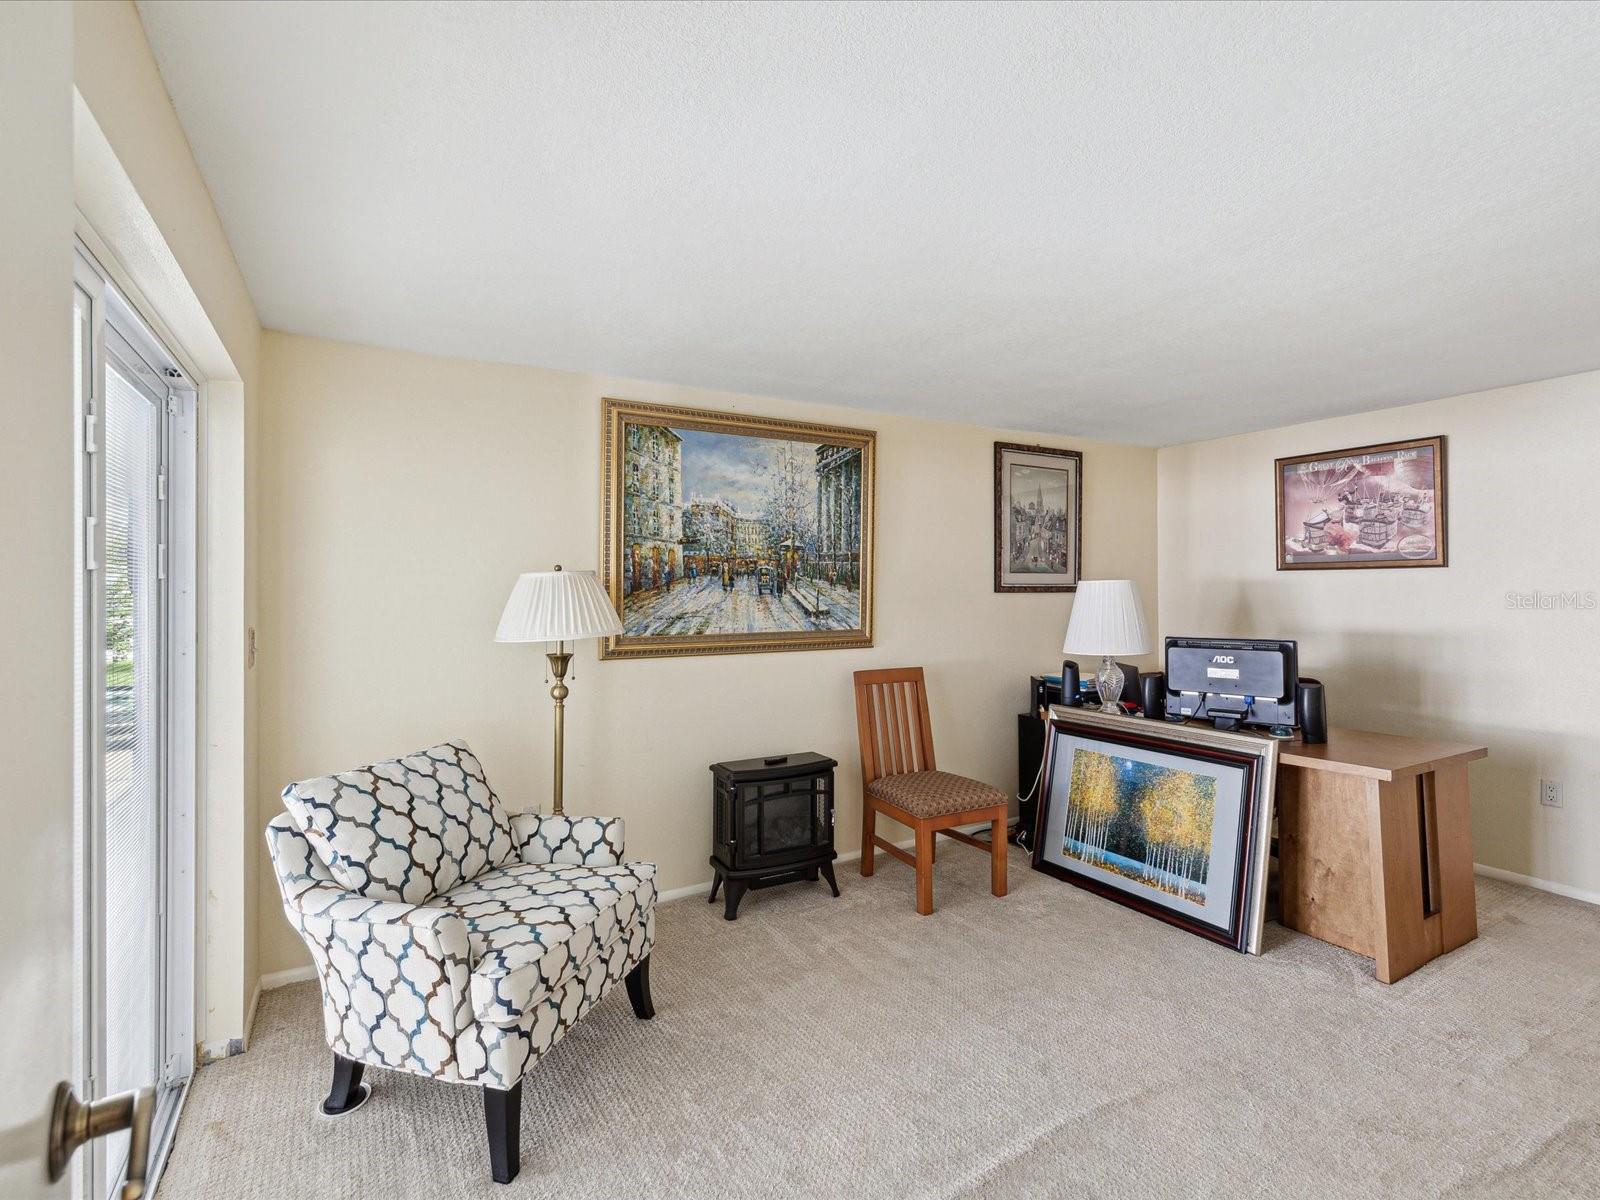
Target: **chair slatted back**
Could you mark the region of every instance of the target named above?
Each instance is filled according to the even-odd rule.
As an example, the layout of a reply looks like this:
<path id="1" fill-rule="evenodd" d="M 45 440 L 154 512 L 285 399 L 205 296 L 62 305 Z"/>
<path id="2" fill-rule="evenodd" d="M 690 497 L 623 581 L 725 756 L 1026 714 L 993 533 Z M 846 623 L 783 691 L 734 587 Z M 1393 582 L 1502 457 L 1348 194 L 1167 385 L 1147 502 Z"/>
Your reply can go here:
<path id="1" fill-rule="evenodd" d="M 864 786 L 884 776 L 936 769 L 932 732 L 922 667 L 914 667 L 854 672 L 854 687 Z"/>

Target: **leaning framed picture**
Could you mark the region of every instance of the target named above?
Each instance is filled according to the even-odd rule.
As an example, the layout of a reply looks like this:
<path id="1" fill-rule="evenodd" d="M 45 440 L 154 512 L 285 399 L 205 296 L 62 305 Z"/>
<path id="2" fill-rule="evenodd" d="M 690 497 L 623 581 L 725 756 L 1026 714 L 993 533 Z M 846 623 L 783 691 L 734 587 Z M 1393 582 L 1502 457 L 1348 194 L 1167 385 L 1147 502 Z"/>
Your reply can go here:
<path id="1" fill-rule="evenodd" d="M 1048 723 L 1042 789 L 1032 864 L 1034 868 L 1163 921 L 1242 952 L 1259 954 L 1264 922 L 1278 744 L 1267 737 L 1054 706 Z"/>
<path id="2" fill-rule="evenodd" d="M 1079 451 L 999 442 L 994 443 L 994 592 L 1074 592 L 1080 577 L 1082 521 L 1082 456 Z"/>
<path id="3" fill-rule="evenodd" d="M 602 402 L 602 580 L 622 620 L 623 634 L 602 641 L 602 659 L 863 647 L 873 644 L 873 505 L 876 433 L 867 430 L 607 399 Z"/>
<path id="4" fill-rule="evenodd" d="M 1448 565 L 1445 457 L 1445 437 L 1437 436 L 1279 459 L 1275 461 L 1277 561 L 1278 570 L 1365 568 L 1441 567 Z"/>

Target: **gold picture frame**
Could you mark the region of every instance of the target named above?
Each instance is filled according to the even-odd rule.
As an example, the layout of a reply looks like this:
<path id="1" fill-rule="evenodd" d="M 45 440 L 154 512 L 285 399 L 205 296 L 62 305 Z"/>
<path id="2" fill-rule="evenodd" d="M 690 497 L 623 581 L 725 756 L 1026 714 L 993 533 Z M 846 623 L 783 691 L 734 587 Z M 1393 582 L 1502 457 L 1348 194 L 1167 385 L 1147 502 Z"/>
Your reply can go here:
<path id="1" fill-rule="evenodd" d="M 602 399 L 601 581 L 623 621 L 624 633 L 601 641 L 602 660 L 870 647 L 873 635 L 875 431 L 609 398 Z"/>

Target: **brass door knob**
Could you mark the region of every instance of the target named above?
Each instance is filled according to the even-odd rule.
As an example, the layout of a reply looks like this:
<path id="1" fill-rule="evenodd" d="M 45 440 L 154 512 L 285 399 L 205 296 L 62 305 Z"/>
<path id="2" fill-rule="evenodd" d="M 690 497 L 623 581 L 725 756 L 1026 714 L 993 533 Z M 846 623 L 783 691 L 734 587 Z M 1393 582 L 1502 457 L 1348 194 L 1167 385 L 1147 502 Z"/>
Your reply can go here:
<path id="1" fill-rule="evenodd" d="M 64 1081 L 57 1085 L 52 1104 L 46 1164 L 48 1180 L 55 1182 L 62 1177 L 73 1154 L 87 1141 L 125 1130 L 130 1132 L 127 1168 L 121 1200 L 140 1200 L 144 1197 L 155 1103 L 155 1089 L 148 1087 L 126 1092 L 85 1104 L 78 1100 L 69 1084 Z"/>

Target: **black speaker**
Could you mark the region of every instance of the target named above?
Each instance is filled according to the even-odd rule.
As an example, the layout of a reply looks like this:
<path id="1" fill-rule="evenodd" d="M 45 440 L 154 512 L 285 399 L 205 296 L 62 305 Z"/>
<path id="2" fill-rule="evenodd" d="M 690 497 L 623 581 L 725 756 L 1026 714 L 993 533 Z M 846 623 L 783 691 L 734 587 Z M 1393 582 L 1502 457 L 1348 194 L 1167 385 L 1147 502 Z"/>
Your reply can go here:
<path id="1" fill-rule="evenodd" d="M 1164 719 L 1165 715 L 1166 693 L 1165 674 L 1161 672 L 1143 673 L 1139 678 L 1142 712 L 1144 717 L 1152 719 Z"/>
<path id="2" fill-rule="evenodd" d="M 1296 713 L 1304 744 L 1322 744 L 1327 742 L 1327 714 L 1324 688 L 1320 681 L 1303 677 L 1298 679 Z"/>
<path id="3" fill-rule="evenodd" d="M 1141 695 L 1140 684 L 1141 674 L 1138 668 L 1130 663 L 1118 662 L 1117 666 L 1123 671 L 1123 689 L 1119 698 L 1120 702 L 1137 706 L 1141 705 Z"/>
<path id="4" fill-rule="evenodd" d="M 1063 660 L 1061 678 L 1062 704 L 1074 707 L 1080 703 L 1080 679 L 1078 665 L 1074 660 Z"/>

